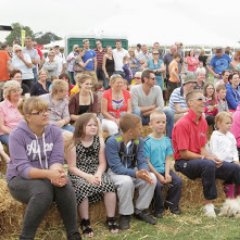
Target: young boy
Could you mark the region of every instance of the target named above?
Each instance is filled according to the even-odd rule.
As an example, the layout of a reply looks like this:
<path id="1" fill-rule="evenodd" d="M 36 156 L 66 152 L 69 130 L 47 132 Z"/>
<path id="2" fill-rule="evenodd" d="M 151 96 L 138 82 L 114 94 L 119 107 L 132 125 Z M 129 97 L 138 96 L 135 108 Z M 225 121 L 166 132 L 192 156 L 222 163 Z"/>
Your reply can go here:
<path id="1" fill-rule="evenodd" d="M 153 197 L 156 183 L 156 178 L 153 173 L 149 173 L 149 168 L 145 158 L 144 157 L 144 144 L 143 139 L 140 138 L 141 120 L 137 115 L 127 113 L 120 118 L 119 126 L 122 134 L 111 136 L 106 142 L 105 152 L 107 161 L 109 166 L 109 170 L 108 172 L 117 190 L 118 202 L 118 207 L 120 216 L 119 225 L 120 229 L 126 229 L 130 228 L 130 223 L 131 215 L 134 213 L 137 218 L 151 224 L 156 224 L 156 219 L 146 211 L 148 209 Z M 139 189 L 135 207 L 133 203 L 134 192 L 135 188 Z"/>
<path id="2" fill-rule="evenodd" d="M 217 98 L 218 106 L 218 112 L 226 111 L 227 112 L 229 111 L 228 106 L 226 99 L 226 92 L 227 92 L 226 88 L 224 84 L 218 84 L 216 87 Z"/>
<path id="3" fill-rule="evenodd" d="M 150 170 L 154 173 L 157 178 L 157 184 L 155 189 L 154 198 L 154 215 L 159 218 L 161 217 L 164 211 L 164 207 L 169 209 L 174 214 L 180 214 L 179 203 L 181 193 L 182 183 L 181 178 L 176 175 L 170 168 L 171 161 L 173 157 L 173 151 L 171 142 L 169 138 L 165 136 L 166 128 L 166 115 L 162 112 L 154 111 L 150 116 L 150 125 L 153 132 L 146 139 L 144 143 L 144 150 L 145 156 L 149 163 Z M 164 204 L 162 192 L 164 185 L 167 185 L 168 189 L 166 199 Z"/>

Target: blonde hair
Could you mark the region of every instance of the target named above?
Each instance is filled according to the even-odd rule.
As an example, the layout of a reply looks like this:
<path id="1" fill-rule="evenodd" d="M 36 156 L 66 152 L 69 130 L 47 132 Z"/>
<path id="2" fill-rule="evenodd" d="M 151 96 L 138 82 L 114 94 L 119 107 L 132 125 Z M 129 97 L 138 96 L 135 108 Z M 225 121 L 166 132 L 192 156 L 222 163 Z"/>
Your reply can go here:
<path id="1" fill-rule="evenodd" d="M 217 130 L 218 128 L 218 124 L 223 122 L 223 121 L 228 118 L 232 121 L 231 122 L 233 121 L 232 115 L 228 112 L 223 111 L 223 112 L 218 113 L 215 118 L 215 125 Z"/>
<path id="2" fill-rule="evenodd" d="M 18 107 L 19 112 L 24 116 L 31 113 L 34 110 L 39 111 L 48 110 L 48 102 L 39 97 L 32 97 L 22 100 Z"/>
<path id="3" fill-rule="evenodd" d="M 55 95 L 62 90 L 68 90 L 69 87 L 67 82 L 64 81 L 60 79 L 57 79 L 53 81 L 52 86 L 52 94 Z"/>
<path id="4" fill-rule="evenodd" d="M 113 74 L 110 78 L 110 85 L 114 84 L 115 83 L 118 78 L 119 80 L 119 78 L 123 80 L 123 77 L 119 74 Z"/>
<path id="5" fill-rule="evenodd" d="M 19 82 L 15 80 L 10 80 L 6 82 L 3 87 L 3 97 L 4 99 L 8 99 L 9 100 L 10 93 L 12 90 L 16 90 L 19 89 L 22 93 L 22 89 L 21 86 Z"/>
<path id="6" fill-rule="evenodd" d="M 165 113 L 161 111 L 155 111 L 151 113 L 150 116 L 150 122 L 155 119 L 159 117 L 160 116 L 165 116 L 166 117 Z"/>
<path id="7" fill-rule="evenodd" d="M 85 81 L 90 79 L 92 82 L 92 83 L 94 82 L 93 77 L 85 73 L 78 73 L 77 75 L 76 73 L 75 79 L 77 83 L 79 86 L 80 87 Z"/>

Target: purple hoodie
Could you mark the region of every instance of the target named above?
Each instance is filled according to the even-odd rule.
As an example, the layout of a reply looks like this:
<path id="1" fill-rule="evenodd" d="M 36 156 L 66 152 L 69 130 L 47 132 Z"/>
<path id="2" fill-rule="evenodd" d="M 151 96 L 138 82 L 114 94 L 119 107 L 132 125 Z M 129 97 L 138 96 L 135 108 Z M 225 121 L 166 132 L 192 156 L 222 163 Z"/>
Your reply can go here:
<path id="1" fill-rule="evenodd" d="M 48 169 L 52 164 L 57 163 L 64 164 L 64 148 L 63 141 L 62 132 L 57 126 L 51 125 L 47 125 L 43 134 L 42 137 L 37 137 L 28 126 L 24 120 L 19 123 L 16 129 L 11 132 L 9 139 L 9 143 L 10 161 L 8 165 L 7 172 L 7 181 L 11 180 L 14 176 L 20 176 L 24 178 L 29 179 L 29 172 L 31 168 Z"/>

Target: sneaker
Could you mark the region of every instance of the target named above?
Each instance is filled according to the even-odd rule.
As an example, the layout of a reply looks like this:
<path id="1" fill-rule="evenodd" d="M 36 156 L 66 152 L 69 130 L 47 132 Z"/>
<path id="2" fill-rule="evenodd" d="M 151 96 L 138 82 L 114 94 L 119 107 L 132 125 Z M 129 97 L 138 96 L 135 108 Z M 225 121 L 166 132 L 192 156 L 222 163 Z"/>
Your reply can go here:
<path id="1" fill-rule="evenodd" d="M 216 218 L 216 214 L 214 209 L 214 205 L 212 204 L 206 204 L 203 208 L 204 215 L 211 218 Z"/>
<path id="2" fill-rule="evenodd" d="M 146 212 L 142 211 L 141 211 L 137 213 L 135 213 L 135 217 L 140 220 L 145 221 L 147 223 L 154 225 L 158 222 L 157 221 L 153 216 Z"/>
<path id="3" fill-rule="evenodd" d="M 119 227 L 121 230 L 125 230 L 130 228 L 130 225 L 131 215 L 120 215 L 119 222 Z"/>

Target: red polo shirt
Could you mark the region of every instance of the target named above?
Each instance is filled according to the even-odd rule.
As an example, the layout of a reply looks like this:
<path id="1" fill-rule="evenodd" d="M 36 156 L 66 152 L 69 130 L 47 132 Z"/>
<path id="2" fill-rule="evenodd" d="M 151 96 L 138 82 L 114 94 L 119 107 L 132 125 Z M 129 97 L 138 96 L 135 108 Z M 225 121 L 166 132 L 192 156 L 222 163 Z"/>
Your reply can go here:
<path id="1" fill-rule="evenodd" d="M 172 137 L 173 146 L 174 152 L 174 156 L 175 160 L 177 160 L 181 159 L 180 152 L 180 150 L 188 150 L 195 153 L 200 154 L 201 154 L 201 148 L 204 147 L 207 141 L 207 127 L 208 129 L 207 123 L 204 117 L 202 115 L 200 118 L 198 123 L 195 122 L 196 116 L 195 112 L 194 111 L 190 109 L 187 115 L 186 115 L 179 120 L 176 124 L 173 130 Z"/>

